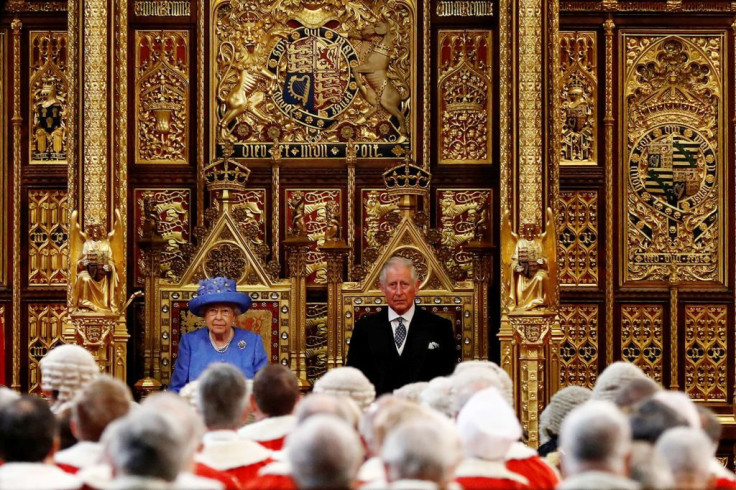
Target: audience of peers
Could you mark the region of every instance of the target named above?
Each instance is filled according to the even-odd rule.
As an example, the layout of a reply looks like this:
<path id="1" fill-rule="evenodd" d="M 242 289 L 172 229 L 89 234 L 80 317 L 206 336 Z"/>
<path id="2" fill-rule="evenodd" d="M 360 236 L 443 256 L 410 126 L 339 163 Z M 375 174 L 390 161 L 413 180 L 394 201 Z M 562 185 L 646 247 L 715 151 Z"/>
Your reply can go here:
<path id="1" fill-rule="evenodd" d="M 61 369 L 57 363 L 46 381 L 48 400 L 0 389 L 0 488 L 170 489 L 281 490 L 321 488 L 366 489 L 585 489 L 736 488 L 736 477 L 715 458 L 723 429 L 714 413 L 682 393 L 662 389 L 635 366 L 616 362 L 601 373 L 593 390 L 568 386 L 555 394 L 539 419 L 540 453 L 528 446 L 517 416 L 511 378 L 496 364 L 486 361 L 461 362 L 452 374 L 404 386 L 375 400 L 376 390 L 363 373 L 351 367 L 335 368 L 318 381 L 312 393 L 300 398 L 298 378 L 282 365 L 268 365 L 257 373 L 251 387 L 237 366 L 213 362 L 187 390 L 189 398 L 172 392 L 152 395 L 137 406 L 126 384 L 99 373 L 96 366 L 76 349 L 64 351 L 62 358 L 78 360 Z M 70 429 L 78 443 L 59 451 L 59 424 L 50 407 L 70 411 Z"/>

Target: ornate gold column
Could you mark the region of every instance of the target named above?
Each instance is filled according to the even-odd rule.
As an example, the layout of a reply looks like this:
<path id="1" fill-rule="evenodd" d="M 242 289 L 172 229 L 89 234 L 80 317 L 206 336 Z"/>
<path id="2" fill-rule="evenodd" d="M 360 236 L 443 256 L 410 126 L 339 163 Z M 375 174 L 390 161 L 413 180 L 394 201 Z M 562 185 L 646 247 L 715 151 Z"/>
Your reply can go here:
<path id="1" fill-rule="evenodd" d="M 21 351 L 20 342 L 21 308 L 21 280 L 20 235 L 21 231 L 20 212 L 21 178 L 21 128 L 23 121 L 20 104 L 20 84 L 21 34 L 22 24 L 19 18 L 14 18 L 11 24 L 13 44 L 13 116 L 11 120 L 13 129 L 13 224 L 13 280 L 12 335 L 13 363 L 11 388 L 20 391 L 20 355 Z"/>
<path id="2" fill-rule="evenodd" d="M 340 239 L 326 240 L 319 250 L 326 254 L 327 266 L 328 308 L 327 317 L 328 334 L 327 357 L 327 369 L 343 366 L 343 346 L 340 334 L 342 330 L 342 315 L 341 306 L 338 302 L 340 288 L 343 281 L 343 273 L 345 260 L 351 249 L 341 238 Z"/>
<path id="3" fill-rule="evenodd" d="M 558 2 L 546 2 L 542 0 L 501 0 L 499 12 L 500 78 L 500 196 L 503 215 L 501 229 L 501 292 L 502 314 L 499 338 L 501 345 L 501 364 L 514 380 L 517 407 L 530 447 L 538 446 L 538 417 L 544 404 L 559 385 L 559 343 L 561 336 L 557 312 L 559 301 L 556 272 L 556 224 L 555 215 L 558 192 L 559 156 L 559 103 L 555 95 L 559 80 L 558 19 Z"/>
<path id="4" fill-rule="evenodd" d="M 123 380 L 126 376 L 127 331 L 125 317 L 126 302 L 127 182 L 127 82 L 128 0 L 70 0 L 68 4 L 70 107 L 69 150 L 69 203 L 71 211 L 70 238 L 70 277 L 68 295 L 69 321 L 64 325 L 63 341 L 82 344 L 93 353 L 104 370 Z M 100 292 L 94 298 L 91 290 Z"/>
<path id="5" fill-rule="evenodd" d="M 292 280 L 291 305 L 306 305 L 306 278 L 309 274 L 307 270 L 307 256 L 311 242 L 306 236 L 292 236 L 283 241 L 288 257 L 288 274 Z M 307 379 L 306 362 L 306 338 L 305 334 L 306 322 L 306 308 L 292 309 L 291 314 L 296 316 L 290 336 L 292 341 L 289 345 L 290 366 L 299 380 L 300 390 L 310 389 L 310 385 Z"/>

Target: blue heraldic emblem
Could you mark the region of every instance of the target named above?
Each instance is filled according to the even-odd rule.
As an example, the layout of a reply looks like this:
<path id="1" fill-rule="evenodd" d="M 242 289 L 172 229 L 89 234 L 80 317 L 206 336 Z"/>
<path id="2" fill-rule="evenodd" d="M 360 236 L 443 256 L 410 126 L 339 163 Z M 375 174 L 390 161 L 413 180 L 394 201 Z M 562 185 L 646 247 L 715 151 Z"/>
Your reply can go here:
<path id="1" fill-rule="evenodd" d="M 313 28 L 300 27 L 292 32 L 287 39 L 283 39 L 274 46 L 268 61 L 268 70 L 284 82 L 280 90 L 273 95 L 274 101 L 279 110 L 289 117 L 311 128 L 322 130 L 327 128 L 334 122 L 335 118 L 349 106 L 355 97 L 358 89 L 353 70 L 359 63 L 357 54 L 348 40 L 327 27 Z"/>

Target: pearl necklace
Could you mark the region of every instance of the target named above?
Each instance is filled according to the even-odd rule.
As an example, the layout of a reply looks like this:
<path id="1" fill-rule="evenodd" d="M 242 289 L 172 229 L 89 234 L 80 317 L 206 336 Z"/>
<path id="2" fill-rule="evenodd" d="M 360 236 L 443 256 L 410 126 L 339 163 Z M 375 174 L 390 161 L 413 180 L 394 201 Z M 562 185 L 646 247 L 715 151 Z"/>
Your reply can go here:
<path id="1" fill-rule="evenodd" d="M 209 334 L 209 339 L 212 346 L 218 353 L 224 353 L 228 348 L 230 344 L 234 338 L 234 332 L 231 331 L 232 335 L 225 345 L 221 347 L 218 347 L 215 342 L 214 338 L 211 332 Z"/>

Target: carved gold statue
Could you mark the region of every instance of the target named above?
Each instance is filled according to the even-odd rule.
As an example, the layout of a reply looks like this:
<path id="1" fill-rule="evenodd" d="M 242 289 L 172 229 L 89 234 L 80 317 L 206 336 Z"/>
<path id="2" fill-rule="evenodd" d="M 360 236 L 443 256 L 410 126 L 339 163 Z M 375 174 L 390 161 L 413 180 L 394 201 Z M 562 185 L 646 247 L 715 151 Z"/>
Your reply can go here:
<path id="1" fill-rule="evenodd" d="M 72 308 L 103 313 L 118 313 L 122 306 L 119 298 L 121 287 L 115 261 L 116 257 L 122 257 L 122 224 L 119 210 L 115 210 L 116 220 L 112 231 L 106 234 L 102 225 L 93 223 L 88 226 L 88 233 L 83 232 L 78 222 L 78 214 L 76 210 L 71 214 L 70 255 L 72 260 L 76 260 L 76 267 L 72 269 Z"/>
<path id="2" fill-rule="evenodd" d="M 503 265 L 509 275 L 504 286 L 509 301 L 508 306 L 509 311 L 525 311 L 549 307 L 553 303 L 556 272 L 554 259 L 555 255 L 555 223 L 552 210 L 548 207 L 545 233 L 539 234 L 539 225 L 527 223 L 522 225 L 522 237 L 513 232 L 508 209 L 504 214 L 502 234 L 502 240 L 508 245 L 502 254 L 503 258 Z"/>
<path id="3" fill-rule="evenodd" d="M 587 100 L 582 81 L 574 80 L 570 86 L 567 99 L 562 104 L 562 109 L 564 116 L 562 132 L 562 151 L 563 159 L 571 161 L 585 161 L 593 159 L 593 152 L 594 130 L 592 120 L 592 110 Z"/>
<path id="4" fill-rule="evenodd" d="M 382 108 L 397 119 L 399 137 L 396 142 L 400 143 L 406 140 L 408 135 L 405 117 L 402 107 L 402 95 L 389 75 L 389 66 L 393 45 L 397 37 L 396 27 L 391 20 L 364 27 L 357 37 L 365 41 L 377 35 L 380 39 L 373 49 L 367 56 L 366 61 L 355 68 L 356 80 L 361 94 L 372 107 L 368 113 L 362 115 L 357 124 L 363 124 L 377 109 Z"/>

